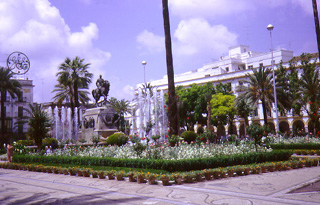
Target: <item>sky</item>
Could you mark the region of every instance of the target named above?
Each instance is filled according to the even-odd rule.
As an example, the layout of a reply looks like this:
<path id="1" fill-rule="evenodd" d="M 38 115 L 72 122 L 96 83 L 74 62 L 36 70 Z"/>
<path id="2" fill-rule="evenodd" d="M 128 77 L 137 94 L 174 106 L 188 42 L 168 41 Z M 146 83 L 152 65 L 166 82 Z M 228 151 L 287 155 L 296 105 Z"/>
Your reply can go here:
<path id="1" fill-rule="evenodd" d="M 9 54 L 15 51 L 20 51 L 27 55 L 31 64 L 30 69 L 24 77 L 33 80 L 34 86 L 34 102 L 51 102 L 54 95 L 52 91 L 57 83 L 56 74 L 61 63 L 68 57 L 72 59 L 78 56 L 86 63 L 91 63 L 88 70 L 95 75 L 90 86 L 90 91 L 96 87 L 95 82 L 100 75 L 111 83 L 109 97 L 129 100 L 133 99 L 133 90 L 137 84 L 144 82 L 144 68 L 141 62 L 146 60 L 145 73 L 147 82 L 163 78 L 167 71 L 166 67 L 162 5 L 162 0 L 0 0 L 0 66 L 6 66 L 6 61 Z M 169 5 L 174 71 L 177 74 L 197 69 L 208 63 L 218 60 L 220 56 L 228 55 L 228 48 L 237 45 L 249 45 L 252 51 L 270 52 L 270 34 L 266 28 L 268 24 L 274 24 L 272 35 L 274 48 L 293 50 L 295 57 L 303 52 L 313 53 L 317 51 L 317 47 L 313 13 L 311 0 L 266 0 L 262 1 L 252 0 L 169 0 Z"/>

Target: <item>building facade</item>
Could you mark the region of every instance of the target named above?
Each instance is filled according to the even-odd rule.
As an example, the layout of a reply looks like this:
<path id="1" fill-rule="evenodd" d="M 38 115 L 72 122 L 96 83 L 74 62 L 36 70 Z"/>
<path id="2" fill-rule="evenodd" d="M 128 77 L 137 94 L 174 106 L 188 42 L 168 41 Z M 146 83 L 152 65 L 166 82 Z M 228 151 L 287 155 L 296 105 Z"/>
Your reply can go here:
<path id="1" fill-rule="evenodd" d="M 22 94 L 20 98 L 16 97 L 12 98 L 9 93 L 7 93 L 6 100 L 4 104 L 5 105 L 6 117 L 6 124 L 7 130 L 9 133 L 13 133 L 19 135 L 27 132 L 28 126 L 27 124 L 17 124 L 17 121 L 22 118 L 28 114 L 24 109 L 25 108 L 29 108 L 29 104 L 33 104 L 33 81 L 28 79 L 16 79 L 21 85 L 21 92 Z"/>
<path id="2" fill-rule="evenodd" d="M 253 74 L 252 69 L 262 67 L 271 67 L 271 60 L 272 52 L 261 52 L 251 51 L 249 46 L 240 45 L 229 48 L 229 55 L 221 57 L 218 61 L 206 64 L 202 67 L 198 69 L 184 73 L 175 75 L 175 86 L 188 86 L 192 84 L 204 84 L 211 81 L 215 85 L 220 83 L 230 84 L 231 89 L 236 96 L 239 94 L 236 91 L 236 87 L 243 84 L 247 74 Z M 306 131 L 308 130 L 308 118 L 304 112 L 303 117 L 298 116 L 294 116 L 290 113 L 285 114 L 278 112 L 279 118 L 279 123 L 280 131 L 283 132 L 294 129 L 300 129 Z M 289 62 L 293 57 L 293 51 L 282 49 L 273 51 L 274 67 L 276 70 L 281 61 L 284 67 L 289 67 Z M 232 129 L 237 130 L 237 134 L 241 136 L 244 134 L 244 124 L 243 119 L 237 118 L 236 119 L 234 127 L 232 128 L 227 125 L 218 127 L 216 131 L 220 135 L 226 135 Z M 164 76 L 164 78 L 150 82 L 152 86 L 159 90 L 167 91 L 168 87 L 168 83 L 167 76 Z M 249 120 L 263 125 L 263 115 L 261 102 L 259 103 L 257 108 L 253 115 L 249 119 Z M 275 130 L 276 124 L 275 110 L 273 109 L 268 115 L 268 123 L 271 129 Z M 136 86 L 138 87 L 142 87 L 142 83 Z"/>

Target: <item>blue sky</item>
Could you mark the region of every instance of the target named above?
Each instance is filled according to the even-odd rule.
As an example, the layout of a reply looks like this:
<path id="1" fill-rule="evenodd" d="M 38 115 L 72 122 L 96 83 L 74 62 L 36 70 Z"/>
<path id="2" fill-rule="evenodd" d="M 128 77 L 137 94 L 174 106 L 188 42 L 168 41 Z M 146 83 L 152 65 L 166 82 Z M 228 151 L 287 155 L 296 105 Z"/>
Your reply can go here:
<path id="1" fill-rule="evenodd" d="M 86 63 L 91 63 L 89 71 L 95 75 L 90 90 L 95 87 L 95 80 L 101 75 L 111 83 L 109 97 L 124 98 L 130 100 L 132 96 L 132 89 L 139 83 L 143 82 L 143 68 L 141 64 L 143 60 L 147 61 L 146 70 L 146 81 L 163 78 L 166 72 L 162 10 L 161 0 L 9 0 L 0 0 L 0 65 L 5 66 L 6 57 L 13 51 L 20 51 L 26 54 L 32 63 L 27 78 L 34 80 L 34 102 L 51 102 L 53 87 L 56 83 L 56 74 L 60 63 L 67 57 L 73 58 L 77 56 L 84 58 Z M 270 23 L 274 25 L 273 38 L 275 48 L 282 48 L 294 51 L 294 55 L 299 55 L 303 52 L 316 52 L 317 48 L 311 0 L 266 0 L 262 1 L 252 0 L 169 0 L 174 69 L 176 74 L 196 69 L 207 63 L 217 60 L 220 56 L 227 55 L 229 47 L 241 44 L 250 46 L 251 50 L 265 52 L 270 51 L 270 43 L 269 34 L 266 27 Z"/>

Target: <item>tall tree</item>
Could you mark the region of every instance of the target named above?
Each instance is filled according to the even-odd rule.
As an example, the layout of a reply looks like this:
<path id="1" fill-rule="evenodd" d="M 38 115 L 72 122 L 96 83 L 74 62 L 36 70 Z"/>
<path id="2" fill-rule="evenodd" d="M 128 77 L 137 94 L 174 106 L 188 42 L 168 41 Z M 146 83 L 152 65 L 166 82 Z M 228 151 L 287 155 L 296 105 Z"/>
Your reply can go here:
<path id="1" fill-rule="evenodd" d="M 177 108 L 177 101 L 175 93 L 174 77 L 174 73 L 172 55 L 171 37 L 170 30 L 169 10 L 168 7 L 168 0 L 162 0 L 163 13 L 164 27 L 165 38 L 166 58 L 167 69 L 168 81 L 168 95 L 169 100 L 168 111 L 168 115 L 170 131 L 169 135 L 170 134 L 178 135 L 179 129 L 178 115 Z"/>
<path id="2" fill-rule="evenodd" d="M 316 61 L 312 62 L 312 55 L 310 54 L 303 54 L 300 56 L 301 62 L 301 66 L 302 70 L 300 84 L 301 93 L 303 93 L 303 96 L 304 108 L 307 112 L 314 126 L 314 128 L 316 132 L 315 134 L 320 135 L 320 126 L 319 121 L 320 117 L 318 113 L 320 104 L 320 81 L 319 76 L 320 78 L 319 70 L 316 65 Z"/>
<path id="3" fill-rule="evenodd" d="M 249 122 L 248 118 L 250 115 L 254 110 L 254 108 L 250 99 L 245 98 L 241 98 L 237 97 L 235 100 L 234 105 L 236 109 L 237 113 L 238 116 L 244 119 L 244 131 L 245 137 L 247 133 L 246 128 L 248 125 L 249 127 Z"/>
<path id="4" fill-rule="evenodd" d="M 262 105 L 264 120 L 264 124 L 267 125 L 267 110 L 271 110 L 271 104 L 274 100 L 272 78 L 272 72 L 270 68 L 260 67 L 257 69 L 253 69 L 253 75 L 247 74 L 248 79 L 244 81 L 248 86 L 244 85 L 240 86 L 237 87 L 238 91 L 243 91 L 238 97 L 241 99 L 250 99 L 254 105 L 257 105 L 260 99 Z"/>
<path id="5" fill-rule="evenodd" d="M 91 83 L 93 74 L 88 71 L 90 63 L 84 64 L 84 59 L 79 59 L 81 58 L 77 57 L 72 60 L 70 58 L 66 58 L 64 62 L 59 66 L 59 71 L 56 75 L 58 78 L 58 83 L 55 90 L 52 92 L 58 92 L 54 98 L 55 100 L 60 101 L 66 96 L 65 100 L 70 100 L 71 110 L 72 114 L 72 118 L 74 118 L 75 111 L 75 107 L 80 107 L 80 102 L 84 104 L 89 101 L 89 96 L 88 98 L 89 93 L 87 90 L 90 83 Z M 63 92 L 67 92 L 64 95 Z"/>
<path id="6" fill-rule="evenodd" d="M 317 0 L 312 0 L 313 9 L 314 17 L 315 26 L 317 39 L 318 49 L 318 53 L 320 59 L 320 36 L 319 21 L 318 15 L 317 4 Z"/>
<path id="7" fill-rule="evenodd" d="M 13 75 L 13 73 L 8 68 L 0 67 L 0 84 L 1 104 L 1 140 L 0 138 L 1 146 L 4 142 L 8 142 L 8 139 L 6 139 L 7 128 L 5 123 L 6 117 L 6 112 L 5 108 L 4 103 L 6 100 L 6 96 L 7 92 L 9 93 L 12 98 L 19 97 L 21 96 L 21 89 L 20 91 L 21 86 L 19 82 L 16 80 L 12 79 Z"/>
<path id="8" fill-rule="evenodd" d="M 225 95 L 222 93 L 218 93 L 213 95 L 211 100 L 210 102 L 212 109 L 211 118 L 212 116 L 213 124 L 218 127 L 220 125 L 225 125 L 228 123 L 231 128 L 233 127 L 233 123 L 234 117 L 236 113 L 236 109 L 234 105 L 235 96 L 233 95 Z M 232 133 L 233 129 L 231 129 Z"/>
<path id="9" fill-rule="evenodd" d="M 119 130 L 126 132 L 125 126 L 126 124 L 126 120 L 125 122 L 124 116 L 125 114 L 130 113 L 129 101 L 124 99 L 118 100 L 116 98 L 112 97 L 110 100 L 110 103 L 115 112 L 120 116 L 120 120 L 121 120 L 119 123 Z"/>
<path id="10" fill-rule="evenodd" d="M 28 128 L 28 133 L 35 142 L 39 151 L 41 150 L 42 142 L 43 139 L 48 136 L 49 131 L 52 124 L 50 118 L 44 110 L 42 104 L 39 104 L 35 103 L 34 105 L 30 104 L 29 105 L 29 109 L 25 109 L 28 113 L 29 115 L 28 120 L 29 130 Z"/>

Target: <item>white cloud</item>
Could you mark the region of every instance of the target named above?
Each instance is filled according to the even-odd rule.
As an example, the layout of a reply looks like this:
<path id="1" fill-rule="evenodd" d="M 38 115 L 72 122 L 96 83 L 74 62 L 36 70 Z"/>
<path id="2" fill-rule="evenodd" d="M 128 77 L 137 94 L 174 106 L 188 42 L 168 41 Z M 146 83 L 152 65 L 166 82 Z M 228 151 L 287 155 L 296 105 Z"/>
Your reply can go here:
<path id="1" fill-rule="evenodd" d="M 136 39 L 139 44 L 138 48 L 142 50 L 146 50 L 150 53 L 152 53 L 164 51 L 164 43 L 165 41 L 163 36 L 160 36 L 146 30 L 144 30 L 138 35 Z"/>
<path id="2" fill-rule="evenodd" d="M 254 7 L 251 1 L 243 0 L 200 0 L 202 1 L 196 0 L 169 0 L 169 7 L 172 11 L 172 14 L 180 16 L 184 18 L 193 17 L 207 17 L 225 16 L 242 12 L 253 9 Z"/>
<path id="3" fill-rule="evenodd" d="M 44 94 L 44 101 L 50 101 L 53 95 L 50 93 L 56 83 L 56 78 L 54 77 L 57 72 L 58 67 L 64 60 L 67 57 L 73 58 L 77 56 L 85 59 L 85 63 L 91 63 L 89 71 L 95 73 L 106 75 L 105 70 L 103 67 L 110 58 L 112 54 L 93 47 L 93 41 L 98 38 L 99 29 L 95 23 L 91 23 L 87 26 L 83 26 L 81 32 L 72 32 L 61 16 L 58 9 L 52 6 L 48 0 L 10 0 L 10 1 L 0 1 L 0 55 L 7 55 L 14 51 L 20 51 L 25 53 L 29 58 L 31 63 L 31 67 L 27 75 L 33 80 L 35 85 L 34 92 L 34 100 L 40 102 Z M 42 94 L 42 82 L 46 92 Z M 95 79 L 99 76 L 95 76 Z"/>
<path id="4" fill-rule="evenodd" d="M 202 62 L 207 62 L 214 58 L 218 58 L 220 56 L 225 52 L 227 52 L 229 47 L 232 46 L 237 45 L 237 35 L 229 31 L 228 28 L 223 25 L 210 25 L 207 21 L 203 19 L 196 18 L 194 19 L 184 20 L 180 22 L 176 30 L 174 35 L 176 42 L 175 46 L 176 46 L 177 58 L 187 59 L 184 57 L 192 57 L 194 59 L 202 60 Z"/>

